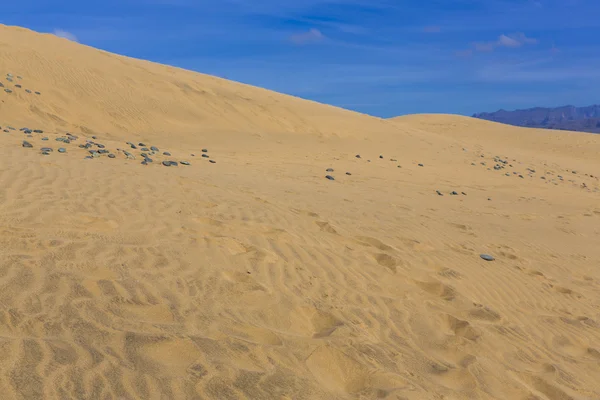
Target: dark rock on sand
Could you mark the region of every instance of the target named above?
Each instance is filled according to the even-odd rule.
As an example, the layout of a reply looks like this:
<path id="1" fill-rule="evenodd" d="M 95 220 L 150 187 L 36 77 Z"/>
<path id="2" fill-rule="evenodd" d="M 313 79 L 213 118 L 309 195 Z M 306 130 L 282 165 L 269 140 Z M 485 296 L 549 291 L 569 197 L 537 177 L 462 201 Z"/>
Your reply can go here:
<path id="1" fill-rule="evenodd" d="M 111 158 L 116 158 L 116 156 L 115 155 L 111 153 L 112 154 L 108 154 L 108 157 Z"/>
<path id="2" fill-rule="evenodd" d="M 335 170 L 333 168 L 330 168 L 326 169 L 326 172 L 332 172 Z"/>
<path id="3" fill-rule="evenodd" d="M 330 175 L 326 175 L 325 178 L 329 180 L 335 180 L 335 179 L 334 177 Z"/>
<path id="4" fill-rule="evenodd" d="M 30 143 L 26 141 L 23 141 L 22 146 L 22 147 L 31 148 L 34 146 Z"/>
<path id="5" fill-rule="evenodd" d="M 487 254 L 480 254 L 480 257 L 484 260 L 489 261 L 493 261 L 496 259 L 492 256 Z"/>
<path id="6" fill-rule="evenodd" d="M 191 164 L 187 161 L 180 161 L 180 164 L 188 166 Z"/>
<path id="7" fill-rule="evenodd" d="M 58 151 L 60 153 L 65 153 L 66 151 L 66 149 L 64 148 L 59 148 Z"/>

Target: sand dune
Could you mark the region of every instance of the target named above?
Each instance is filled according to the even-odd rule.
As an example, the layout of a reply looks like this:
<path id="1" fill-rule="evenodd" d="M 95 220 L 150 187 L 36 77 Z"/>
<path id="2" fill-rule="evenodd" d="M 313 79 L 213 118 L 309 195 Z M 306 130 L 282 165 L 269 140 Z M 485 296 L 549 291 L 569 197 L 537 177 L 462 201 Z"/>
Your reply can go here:
<path id="1" fill-rule="evenodd" d="M 13 93 L 0 92 L 0 391 L 5 399 L 548 399 L 600 399 L 600 181 L 600 135 L 523 129 L 450 115 L 419 115 L 383 120 L 195 73 L 109 54 L 47 35 L 11 27 L 0 27 L 0 78 Z M 190 165 L 164 167 L 161 161 L 190 161 Z M 495 256 L 493 263 L 480 259 L 481 252 Z M 141 165 L 143 151 L 154 161 Z M 48 155 L 41 155 L 41 147 L 54 148 Z M 21 127 L 44 130 L 25 134 Z M 160 151 L 140 150 L 155 145 Z"/>

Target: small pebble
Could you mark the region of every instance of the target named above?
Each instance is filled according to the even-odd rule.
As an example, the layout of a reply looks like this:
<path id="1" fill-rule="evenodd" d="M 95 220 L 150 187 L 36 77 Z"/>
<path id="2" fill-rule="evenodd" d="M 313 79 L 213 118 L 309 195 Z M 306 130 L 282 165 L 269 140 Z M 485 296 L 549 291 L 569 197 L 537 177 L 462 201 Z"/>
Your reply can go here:
<path id="1" fill-rule="evenodd" d="M 443 194 L 438 190 L 436 190 L 436 192 L 439 196 L 443 196 Z"/>
<path id="2" fill-rule="evenodd" d="M 22 146 L 27 148 L 31 148 L 33 147 L 32 144 L 26 141 L 23 141 Z"/>
<path id="3" fill-rule="evenodd" d="M 380 155 L 379 158 L 382 159 L 384 158 L 383 155 Z"/>
<path id="4" fill-rule="evenodd" d="M 329 180 L 335 180 L 335 179 L 334 177 L 330 175 L 326 175 L 325 178 Z"/>
<path id="5" fill-rule="evenodd" d="M 449 194 L 453 195 L 457 195 L 459 194 L 455 191 L 453 191 Z"/>
<path id="6" fill-rule="evenodd" d="M 333 168 L 330 168 L 326 169 L 326 172 L 332 172 L 335 170 Z"/>
<path id="7" fill-rule="evenodd" d="M 215 162 L 216 164 L 216 161 L 211 159 L 210 161 L 209 159 L 209 162 L 214 164 Z"/>
<path id="8" fill-rule="evenodd" d="M 481 254 L 480 257 L 484 260 L 489 261 L 493 261 L 496 259 L 492 256 L 487 254 Z"/>
<path id="9" fill-rule="evenodd" d="M 349 172 L 346 172 L 346 175 L 350 175 L 348 176 L 353 175 Z"/>
<path id="10" fill-rule="evenodd" d="M 32 93 L 31 90 L 28 89 L 24 90 L 28 93 Z"/>
<path id="11" fill-rule="evenodd" d="M 423 167 L 424 165 L 420 163 L 419 162 L 418 166 Z"/>
<path id="12" fill-rule="evenodd" d="M 191 164 L 187 161 L 180 161 L 180 164 L 188 166 Z"/>
<path id="13" fill-rule="evenodd" d="M 152 146 L 149 148 L 153 151 L 158 152 L 159 150 L 156 146 Z"/>
<path id="14" fill-rule="evenodd" d="M 111 153 L 112 154 L 108 154 L 108 157 L 111 158 L 115 158 L 116 156 L 115 155 Z"/>
<path id="15" fill-rule="evenodd" d="M 52 152 L 53 150 L 53 149 L 48 147 L 44 147 L 40 149 L 43 152 Z"/>
<path id="16" fill-rule="evenodd" d="M 65 153 L 66 151 L 66 149 L 64 148 L 59 148 L 58 151 L 60 153 Z"/>
<path id="17" fill-rule="evenodd" d="M 201 150 L 203 153 L 207 153 L 209 151 L 207 149 L 203 149 Z"/>
<path id="18" fill-rule="evenodd" d="M 163 155 L 167 156 L 171 156 L 171 153 L 169 152 L 163 152 Z"/>
<path id="19" fill-rule="evenodd" d="M 40 140 L 47 141 L 50 139 L 48 137 L 45 137 Z"/>
<path id="20" fill-rule="evenodd" d="M 355 157 L 360 159 L 361 157 L 358 153 Z"/>
<path id="21" fill-rule="evenodd" d="M 205 154 L 202 154 L 202 157 L 205 158 L 209 158 L 209 155 Z"/>
<path id="22" fill-rule="evenodd" d="M 42 94 L 38 91 L 36 91 L 35 93 L 36 95 L 40 95 Z"/>

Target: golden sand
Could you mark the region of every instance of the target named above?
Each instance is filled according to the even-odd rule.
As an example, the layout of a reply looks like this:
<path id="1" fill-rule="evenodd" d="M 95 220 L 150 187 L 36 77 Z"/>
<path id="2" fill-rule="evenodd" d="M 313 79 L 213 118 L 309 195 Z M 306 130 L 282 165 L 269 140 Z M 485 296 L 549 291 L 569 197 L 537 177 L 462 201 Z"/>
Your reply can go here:
<path id="1" fill-rule="evenodd" d="M 453 115 L 418 115 L 384 120 L 196 73 L 111 54 L 20 28 L 0 26 L 0 78 L 13 93 L 0 92 L 0 126 L 17 128 L 0 134 L 0 391 L 2 399 L 443 399 L 594 400 L 600 395 L 600 135 L 518 128 Z M 89 150 L 77 147 L 88 139 L 106 146 L 117 158 L 84 159 Z M 141 165 L 140 150 L 129 149 L 127 141 L 161 148 L 150 165 Z M 80 138 L 68 145 L 54 140 L 67 131 Z M 191 166 L 163 167 L 162 160 L 190 161 Z M 44 129 L 27 137 L 19 128 Z M 55 149 L 49 156 L 40 155 L 42 145 Z M 481 252 L 495 256 L 493 263 L 480 259 Z M 136 154 L 130 161 L 117 148 Z M 204 147 L 215 164 L 200 156 Z M 26 139 L 34 148 L 21 147 Z"/>

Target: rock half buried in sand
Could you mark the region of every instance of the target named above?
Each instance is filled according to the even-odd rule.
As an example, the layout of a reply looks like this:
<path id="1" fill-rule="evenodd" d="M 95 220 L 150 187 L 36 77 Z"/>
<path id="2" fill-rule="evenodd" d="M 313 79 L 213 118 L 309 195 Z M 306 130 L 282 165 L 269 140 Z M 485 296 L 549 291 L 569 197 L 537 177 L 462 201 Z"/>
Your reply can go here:
<path id="1" fill-rule="evenodd" d="M 330 175 L 326 175 L 325 178 L 329 180 L 333 180 L 332 181 L 336 179 L 334 177 Z"/>
<path id="2" fill-rule="evenodd" d="M 115 155 L 111 153 L 112 154 L 108 154 L 108 157 L 111 158 L 116 158 L 116 156 Z"/>
<path id="3" fill-rule="evenodd" d="M 326 169 L 326 172 L 332 172 L 335 170 L 333 168 L 330 168 Z"/>
<path id="4" fill-rule="evenodd" d="M 32 144 L 26 141 L 23 141 L 22 146 L 23 147 L 28 148 L 32 148 L 33 146 Z"/>
<path id="5" fill-rule="evenodd" d="M 58 151 L 60 153 L 65 153 L 66 151 L 66 149 L 64 148 L 59 148 Z"/>
<path id="6" fill-rule="evenodd" d="M 187 161 L 180 161 L 180 164 L 188 166 L 191 164 Z"/>
<path id="7" fill-rule="evenodd" d="M 487 254 L 480 254 L 480 256 L 483 260 L 488 261 L 493 261 L 496 259 L 492 256 Z"/>
<path id="8" fill-rule="evenodd" d="M 173 161 L 163 161 L 162 163 L 163 165 L 168 167 L 173 166 L 177 166 L 178 164 L 177 162 Z"/>

